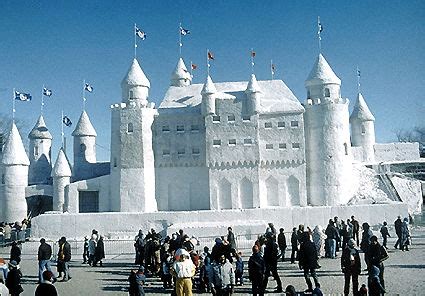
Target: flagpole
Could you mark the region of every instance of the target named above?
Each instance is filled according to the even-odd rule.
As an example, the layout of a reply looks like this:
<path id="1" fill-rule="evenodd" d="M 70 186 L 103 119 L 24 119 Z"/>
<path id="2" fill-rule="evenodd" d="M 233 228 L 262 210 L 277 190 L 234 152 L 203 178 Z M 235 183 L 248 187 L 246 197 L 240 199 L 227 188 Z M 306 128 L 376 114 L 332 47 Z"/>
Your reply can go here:
<path id="1" fill-rule="evenodd" d="M 319 54 L 321 54 L 321 32 L 322 30 L 320 20 L 320 16 L 318 16 L 318 42 L 319 50 Z"/>
<path id="2" fill-rule="evenodd" d="M 193 78 L 193 65 L 191 60 L 190 62 L 190 70 L 191 78 Z"/>
<path id="3" fill-rule="evenodd" d="M 134 59 L 138 58 L 137 57 L 137 40 L 136 31 L 137 25 L 135 22 L 134 27 Z"/>
<path id="4" fill-rule="evenodd" d="M 12 122 L 14 122 L 15 116 L 15 92 L 16 92 L 15 88 L 13 88 L 12 103 Z"/>
<path id="5" fill-rule="evenodd" d="M 182 25 L 180 21 L 179 26 L 179 56 L 182 57 L 182 42 L 181 31 Z"/>
<path id="6" fill-rule="evenodd" d="M 252 47 L 251 49 L 251 66 L 252 74 L 254 74 L 254 52 Z"/>
<path id="7" fill-rule="evenodd" d="M 208 54 L 209 53 L 209 49 L 207 49 L 206 59 L 207 63 L 207 74 L 209 77 L 210 73 L 210 66 Z"/>
<path id="8" fill-rule="evenodd" d="M 64 149 L 64 134 L 63 119 L 64 117 L 63 113 L 63 109 L 61 112 L 61 135 L 62 149 Z"/>
<path id="9" fill-rule="evenodd" d="M 42 90 L 41 101 L 41 108 L 40 112 L 42 116 L 43 115 L 44 99 L 44 89 L 45 85 L 43 84 Z"/>
<path id="10" fill-rule="evenodd" d="M 360 93 L 360 77 L 361 77 L 359 68 L 357 65 L 357 79 L 358 93 Z"/>
<path id="11" fill-rule="evenodd" d="M 83 90 L 82 94 L 83 98 L 83 112 L 85 109 L 85 104 L 86 100 L 85 95 L 85 86 L 86 82 L 84 78 L 83 83 Z"/>
<path id="12" fill-rule="evenodd" d="M 274 77 L 273 62 L 271 58 L 270 64 L 271 76 L 271 80 L 275 79 L 274 78 Z"/>

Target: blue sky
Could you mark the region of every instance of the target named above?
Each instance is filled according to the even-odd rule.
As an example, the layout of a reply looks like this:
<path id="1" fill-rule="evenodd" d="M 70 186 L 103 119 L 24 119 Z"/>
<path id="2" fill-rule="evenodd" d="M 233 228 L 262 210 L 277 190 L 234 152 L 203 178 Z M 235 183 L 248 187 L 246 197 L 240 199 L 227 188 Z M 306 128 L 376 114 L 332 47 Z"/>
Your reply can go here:
<path id="1" fill-rule="evenodd" d="M 133 56 L 133 28 L 134 22 L 148 34 L 147 40 L 139 42 L 138 59 L 151 84 L 150 100 L 159 105 L 169 84 L 170 75 L 178 59 L 178 23 L 190 30 L 191 34 L 183 38 L 183 57 L 188 67 L 191 60 L 199 67 L 194 73 L 194 83 L 203 83 L 206 75 L 205 52 L 208 47 L 214 53 L 216 60 L 212 63 L 211 74 L 213 81 L 247 81 L 251 73 L 250 48 L 256 50 L 255 73 L 258 80 L 270 79 L 270 59 L 277 67 L 275 79 L 283 79 L 300 101 L 304 102 L 306 95 L 304 83 L 318 54 L 317 35 L 317 16 L 320 15 L 324 29 L 322 33 L 322 52 L 342 82 L 342 95 L 354 102 L 357 92 L 356 66 L 360 67 L 362 92 L 376 119 L 377 142 L 389 142 L 395 140 L 395 130 L 410 129 L 417 125 L 424 125 L 425 103 L 425 36 L 424 31 L 425 1 L 186 1 L 20 1 L 2 0 L 0 4 L 0 113 L 11 117 L 13 88 L 33 94 L 33 102 L 16 102 L 16 117 L 26 122 L 28 128 L 22 136 L 27 146 L 27 134 L 40 113 L 41 90 L 43 83 L 53 90 L 54 95 L 46 101 L 44 114 L 47 125 L 54 138 L 53 156 L 55 160 L 60 146 L 61 109 L 76 123 L 82 110 L 82 81 L 86 78 L 94 87 L 94 92 L 87 95 L 86 109 L 98 134 L 98 160 L 109 160 L 110 130 L 110 105 L 121 101 L 120 83 L 131 63 Z M 68 140 L 68 154 L 71 154 L 73 127 L 64 129 Z"/>

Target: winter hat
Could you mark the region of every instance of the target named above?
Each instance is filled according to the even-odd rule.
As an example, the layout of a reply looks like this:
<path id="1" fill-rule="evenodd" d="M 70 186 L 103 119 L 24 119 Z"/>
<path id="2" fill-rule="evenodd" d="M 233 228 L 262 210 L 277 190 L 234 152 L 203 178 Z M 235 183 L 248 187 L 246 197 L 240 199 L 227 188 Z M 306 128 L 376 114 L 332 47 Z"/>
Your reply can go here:
<path id="1" fill-rule="evenodd" d="M 15 260 L 13 260 L 9 262 L 9 266 L 13 268 L 16 268 L 18 264 L 17 263 Z"/>
<path id="2" fill-rule="evenodd" d="M 370 239 L 371 243 L 372 241 L 376 241 L 377 243 L 378 239 L 377 236 L 373 235 Z"/>
<path id="3" fill-rule="evenodd" d="M 48 270 L 45 270 L 42 275 L 43 279 L 46 281 L 51 281 L 54 276 L 52 272 Z"/>
<path id="4" fill-rule="evenodd" d="M 296 291 L 294 287 L 295 286 L 289 285 L 288 285 L 285 290 L 285 295 L 292 296 L 296 296 Z"/>

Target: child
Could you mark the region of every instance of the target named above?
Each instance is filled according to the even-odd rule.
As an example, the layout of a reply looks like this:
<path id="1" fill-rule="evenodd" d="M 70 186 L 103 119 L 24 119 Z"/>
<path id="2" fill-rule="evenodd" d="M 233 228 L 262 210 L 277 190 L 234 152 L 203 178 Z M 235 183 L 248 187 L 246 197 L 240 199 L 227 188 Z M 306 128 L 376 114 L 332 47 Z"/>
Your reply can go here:
<path id="1" fill-rule="evenodd" d="M 358 293 L 359 296 L 367 296 L 368 291 L 366 285 L 364 284 L 363 283 Z"/>
<path id="2" fill-rule="evenodd" d="M 380 282 L 379 275 L 380 272 L 378 267 L 371 265 L 371 267 L 369 271 L 368 284 L 369 296 L 379 296 L 383 293 L 386 293 Z"/>
<path id="3" fill-rule="evenodd" d="M 238 280 L 240 285 L 243 285 L 243 271 L 244 265 L 241 252 L 238 252 L 236 255 L 236 261 L 235 278 L 235 283 L 238 284 Z"/>
<path id="4" fill-rule="evenodd" d="M 389 249 L 387 247 L 387 238 L 391 236 L 390 235 L 388 231 L 387 222 L 385 221 L 384 220 L 383 225 L 380 230 L 380 232 L 383 238 L 383 244 L 382 244 L 385 249 Z"/>

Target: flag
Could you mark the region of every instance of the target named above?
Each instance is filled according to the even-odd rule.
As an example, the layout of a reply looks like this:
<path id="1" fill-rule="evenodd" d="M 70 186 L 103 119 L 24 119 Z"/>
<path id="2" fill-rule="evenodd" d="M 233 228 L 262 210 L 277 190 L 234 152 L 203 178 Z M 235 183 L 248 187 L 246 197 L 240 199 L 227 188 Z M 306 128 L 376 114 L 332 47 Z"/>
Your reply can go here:
<path id="1" fill-rule="evenodd" d="M 64 125 L 65 124 L 68 128 L 69 127 L 72 125 L 72 122 L 69 117 L 65 116 L 64 116 L 62 121 Z"/>
<path id="2" fill-rule="evenodd" d="M 49 97 L 52 95 L 52 90 L 48 89 L 44 87 L 43 90 L 43 95 Z"/>
<path id="3" fill-rule="evenodd" d="M 191 65 L 191 69 L 194 70 L 198 69 L 197 68 L 197 65 L 192 63 Z"/>
<path id="4" fill-rule="evenodd" d="M 142 31 L 138 28 L 136 26 L 135 34 L 140 38 L 143 40 L 145 40 L 147 36 L 147 34 L 143 31 Z"/>
<path id="5" fill-rule="evenodd" d="M 16 91 L 15 92 L 15 100 L 24 101 L 30 101 L 32 100 L 32 96 L 28 93 L 23 93 Z"/>
<path id="6" fill-rule="evenodd" d="M 274 76 L 275 72 L 276 69 L 274 64 L 271 64 L 271 72 Z"/>
<path id="7" fill-rule="evenodd" d="M 182 27 L 180 27 L 180 33 L 182 36 L 186 36 L 186 35 L 190 34 L 190 30 L 186 29 L 185 29 Z"/>
<path id="8" fill-rule="evenodd" d="M 256 56 L 256 52 L 252 50 L 251 51 L 251 57 L 255 58 L 254 57 Z"/>
<path id="9" fill-rule="evenodd" d="M 85 82 L 84 90 L 89 92 L 93 92 L 93 88 L 90 84 L 86 83 Z"/>
<path id="10" fill-rule="evenodd" d="M 212 52 L 208 51 L 207 55 L 209 60 L 214 60 L 214 56 Z"/>
<path id="11" fill-rule="evenodd" d="M 360 79 L 361 73 L 359 69 L 357 69 L 357 70 L 357 75 Z"/>

